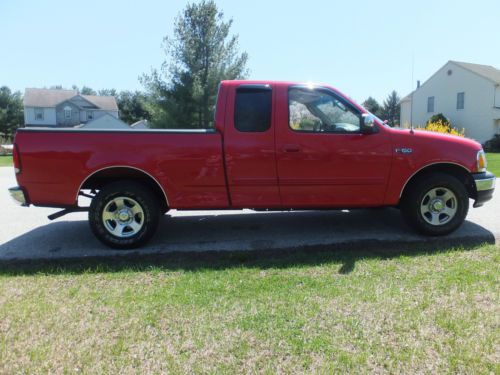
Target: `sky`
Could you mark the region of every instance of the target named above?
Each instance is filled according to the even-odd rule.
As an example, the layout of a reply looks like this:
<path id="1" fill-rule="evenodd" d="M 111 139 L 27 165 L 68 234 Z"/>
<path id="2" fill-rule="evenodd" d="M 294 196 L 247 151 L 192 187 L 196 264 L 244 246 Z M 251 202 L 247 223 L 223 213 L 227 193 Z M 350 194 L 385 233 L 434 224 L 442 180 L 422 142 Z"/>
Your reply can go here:
<path id="1" fill-rule="evenodd" d="M 360 102 L 370 96 L 382 101 L 394 89 L 403 97 L 415 87 L 417 78 L 423 82 L 449 60 L 455 60 L 490 65 L 500 68 L 500 0 L 364 1 L 310 0 L 306 1 L 240 0 L 215 0 L 227 19 L 233 19 L 232 33 L 239 35 L 239 48 L 249 54 L 249 79 L 282 80 L 330 84 Z M 22 91 L 27 87 L 37 87 L 85 85 L 96 89 L 143 90 L 138 76 L 160 67 L 165 58 L 162 46 L 163 36 L 172 35 L 174 21 L 188 2 L 181 0 L 90 0 L 80 1 L 40 0 L 0 0 L 0 84 Z"/>

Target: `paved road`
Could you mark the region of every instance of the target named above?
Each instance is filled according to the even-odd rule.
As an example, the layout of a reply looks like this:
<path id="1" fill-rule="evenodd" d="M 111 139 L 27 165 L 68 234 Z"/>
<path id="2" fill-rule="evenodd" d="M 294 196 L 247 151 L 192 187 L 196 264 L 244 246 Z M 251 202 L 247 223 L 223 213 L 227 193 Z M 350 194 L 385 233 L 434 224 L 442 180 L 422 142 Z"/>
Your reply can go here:
<path id="1" fill-rule="evenodd" d="M 156 236 L 140 253 L 151 254 L 171 252 L 270 250 L 323 247 L 381 246 L 399 246 L 403 244 L 451 244 L 491 242 L 500 242 L 500 197 L 498 193 L 492 202 L 479 209 L 471 208 L 468 219 L 460 229 L 451 235 L 439 238 L 431 238 L 415 235 L 402 223 L 398 209 L 339 211 L 256 213 L 252 211 L 173 212 L 163 218 Z M 74 213 L 52 222 L 46 217 L 57 209 L 19 207 L 12 202 L 6 188 L 16 185 L 12 168 L 1 167 L 0 172 L 0 204 L 2 208 L 0 222 L 0 260 L 60 258 L 77 258 L 95 256 L 108 256 L 120 254 L 133 254 L 138 251 L 118 251 L 108 249 L 94 238 L 88 226 L 86 213 Z"/>

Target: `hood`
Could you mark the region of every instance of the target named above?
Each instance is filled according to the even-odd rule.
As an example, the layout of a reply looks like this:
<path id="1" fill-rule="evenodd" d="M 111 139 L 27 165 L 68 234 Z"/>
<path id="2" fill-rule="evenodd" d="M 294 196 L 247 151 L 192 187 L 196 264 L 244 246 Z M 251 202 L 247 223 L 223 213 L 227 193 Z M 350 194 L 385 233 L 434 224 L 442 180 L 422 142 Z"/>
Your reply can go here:
<path id="1" fill-rule="evenodd" d="M 481 144 L 469 138 L 428 131 L 420 130 L 398 129 L 392 128 L 391 130 L 394 149 L 404 148 L 411 149 L 411 153 L 407 157 L 407 161 L 415 167 L 419 167 L 436 163 L 451 163 L 460 165 L 472 172 L 476 171 L 477 167 L 477 154 L 482 148 Z"/>
<path id="2" fill-rule="evenodd" d="M 413 134 L 409 129 L 393 128 L 392 127 L 392 131 L 400 136 L 405 136 L 411 138 L 420 140 L 424 142 L 442 143 L 448 145 L 459 145 L 466 148 L 470 148 L 476 151 L 476 152 L 482 149 L 482 145 L 478 142 L 470 138 L 441 133 L 423 130 L 413 130 Z"/>

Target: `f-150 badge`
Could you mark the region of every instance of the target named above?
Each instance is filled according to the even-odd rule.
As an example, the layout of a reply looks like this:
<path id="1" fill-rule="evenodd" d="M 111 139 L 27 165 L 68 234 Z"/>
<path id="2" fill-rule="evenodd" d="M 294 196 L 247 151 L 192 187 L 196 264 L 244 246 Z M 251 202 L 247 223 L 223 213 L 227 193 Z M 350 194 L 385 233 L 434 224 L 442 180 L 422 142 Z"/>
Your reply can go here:
<path id="1" fill-rule="evenodd" d="M 397 153 L 406 154 L 410 154 L 414 151 L 413 150 L 412 148 L 396 148 L 395 151 Z"/>

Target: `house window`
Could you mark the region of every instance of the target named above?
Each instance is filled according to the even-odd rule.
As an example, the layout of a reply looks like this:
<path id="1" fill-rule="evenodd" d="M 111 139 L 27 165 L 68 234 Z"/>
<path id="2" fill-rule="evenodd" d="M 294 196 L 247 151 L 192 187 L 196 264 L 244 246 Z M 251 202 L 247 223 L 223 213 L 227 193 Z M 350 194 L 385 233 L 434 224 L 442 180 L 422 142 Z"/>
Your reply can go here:
<path id="1" fill-rule="evenodd" d="M 87 111 L 87 120 L 92 120 L 94 119 L 94 115 L 93 111 Z"/>
<path id="2" fill-rule="evenodd" d="M 64 109 L 64 118 L 67 119 L 71 119 L 72 115 L 72 111 L 71 107 L 67 106 Z"/>
<path id="3" fill-rule="evenodd" d="M 430 97 L 428 97 L 427 106 L 427 113 L 434 112 L 434 108 L 435 100 L 434 96 Z"/>
<path id="4" fill-rule="evenodd" d="M 460 92 L 458 93 L 457 94 L 457 110 L 464 109 L 464 104 L 465 94 L 464 92 Z"/>
<path id="5" fill-rule="evenodd" d="M 43 121 L 44 119 L 44 109 L 42 108 L 35 108 L 35 120 L 38 121 Z"/>

